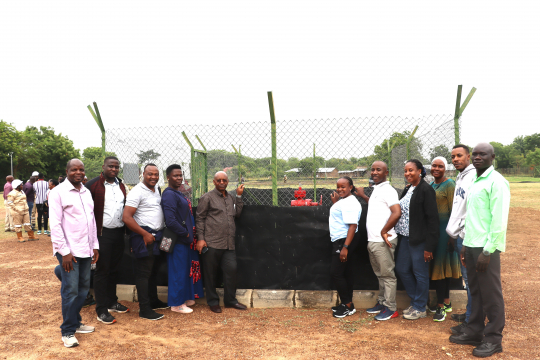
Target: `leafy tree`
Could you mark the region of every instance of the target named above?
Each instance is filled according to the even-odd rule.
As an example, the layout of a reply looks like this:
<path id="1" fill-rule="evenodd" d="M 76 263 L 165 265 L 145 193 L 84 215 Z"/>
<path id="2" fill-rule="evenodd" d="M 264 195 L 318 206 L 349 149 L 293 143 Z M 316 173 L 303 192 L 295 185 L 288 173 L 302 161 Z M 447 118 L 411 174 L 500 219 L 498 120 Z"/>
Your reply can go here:
<path id="1" fill-rule="evenodd" d="M 495 151 L 496 168 L 513 168 L 514 162 L 513 164 L 514 156 L 519 152 L 511 145 L 504 145 L 498 142 L 489 142 L 494 147 Z"/>
<path id="2" fill-rule="evenodd" d="M 527 145 L 525 141 L 524 136 L 517 136 L 513 141 L 512 145 L 521 155 L 525 155 L 527 151 Z"/>
<path id="3" fill-rule="evenodd" d="M 527 151 L 535 151 L 536 148 L 540 148 L 540 133 L 536 133 L 531 135 L 524 138 L 525 147 Z"/>
<path id="4" fill-rule="evenodd" d="M 534 167 L 535 171 L 535 175 L 533 176 L 537 177 L 540 176 L 540 171 L 539 173 L 540 167 L 540 148 L 536 148 L 535 150 L 528 153 L 526 157 L 526 163 L 530 166 Z"/>
<path id="5" fill-rule="evenodd" d="M 20 135 L 19 133 L 13 125 L 3 121 L 4 120 L 0 120 L 0 174 L 11 174 L 11 158 L 9 153 L 13 152 L 13 160 L 16 164 L 19 149 L 18 146 Z"/>
<path id="6" fill-rule="evenodd" d="M 139 165 L 150 163 L 157 160 L 161 155 L 152 149 L 146 151 L 142 151 L 136 154 L 138 158 L 138 161 Z"/>
<path id="7" fill-rule="evenodd" d="M 445 158 L 448 162 L 450 165 L 451 163 L 451 151 L 446 145 L 442 144 L 433 148 L 430 153 L 430 159 L 427 159 L 431 161 L 436 157 L 441 156 Z"/>
<path id="8" fill-rule="evenodd" d="M 103 161 L 104 159 L 102 155 L 102 151 L 101 147 L 88 147 L 83 150 L 83 159 L 80 159 L 84 162 L 86 175 L 89 180 L 95 177 L 99 176 L 102 170 Z M 115 152 L 106 152 L 105 155 L 108 156 L 116 156 Z"/>
<path id="9" fill-rule="evenodd" d="M 80 157 L 79 150 L 75 149 L 71 140 L 61 134 L 55 134 L 53 129 L 49 127 L 43 127 L 37 128 L 29 125 L 20 135 L 17 154 L 17 165 L 14 164 L 14 170 L 18 178 L 25 179 L 30 176 L 33 171 L 41 172 L 50 178 L 54 178 L 61 174 L 65 174 L 65 166 L 70 159 Z"/>

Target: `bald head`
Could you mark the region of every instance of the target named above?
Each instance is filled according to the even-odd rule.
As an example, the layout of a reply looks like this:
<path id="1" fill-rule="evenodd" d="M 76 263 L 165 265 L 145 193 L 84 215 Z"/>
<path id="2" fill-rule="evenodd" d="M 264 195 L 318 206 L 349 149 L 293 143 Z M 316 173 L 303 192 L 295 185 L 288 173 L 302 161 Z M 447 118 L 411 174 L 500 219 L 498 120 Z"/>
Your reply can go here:
<path id="1" fill-rule="evenodd" d="M 223 176 L 228 179 L 228 176 L 226 172 L 222 171 L 218 171 L 214 176 L 214 179 L 218 179 L 216 178 L 221 177 Z"/>
<path id="2" fill-rule="evenodd" d="M 491 144 L 484 142 L 482 143 L 477 144 L 473 150 L 476 149 L 489 153 L 494 155 L 495 153 L 494 147 Z"/>
<path id="3" fill-rule="evenodd" d="M 220 171 L 215 174 L 213 181 L 214 184 L 216 189 L 221 193 L 225 195 L 229 180 L 228 181 L 228 176 L 224 171 Z"/>
<path id="4" fill-rule="evenodd" d="M 78 159 L 71 159 L 66 166 L 66 170 L 67 178 L 76 188 L 80 188 L 82 180 L 84 179 L 85 173 L 85 169 L 84 165 L 82 161 Z"/>
<path id="5" fill-rule="evenodd" d="M 9 175 L 6 177 L 6 181 L 10 183 L 14 180 L 14 177 L 11 175 Z"/>
<path id="6" fill-rule="evenodd" d="M 66 171 L 69 171 L 70 167 L 76 164 L 78 165 L 82 165 L 84 168 L 84 165 L 82 161 L 78 159 L 75 158 L 68 161 L 66 167 Z"/>
<path id="7" fill-rule="evenodd" d="M 388 172 L 388 168 L 387 164 L 383 161 L 376 161 L 372 164 L 371 169 L 371 177 L 373 181 L 375 184 L 379 184 L 386 181 L 387 180 Z"/>
<path id="8" fill-rule="evenodd" d="M 477 170 L 478 177 L 485 171 L 485 170 L 491 166 L 495 157 L 495 153 L 494 149 L 492 145 L 488 143 L 480 143 L 475 146 L 473 150 L 471 155 L 471 159 L 473 163 L 473 165 Z"/>

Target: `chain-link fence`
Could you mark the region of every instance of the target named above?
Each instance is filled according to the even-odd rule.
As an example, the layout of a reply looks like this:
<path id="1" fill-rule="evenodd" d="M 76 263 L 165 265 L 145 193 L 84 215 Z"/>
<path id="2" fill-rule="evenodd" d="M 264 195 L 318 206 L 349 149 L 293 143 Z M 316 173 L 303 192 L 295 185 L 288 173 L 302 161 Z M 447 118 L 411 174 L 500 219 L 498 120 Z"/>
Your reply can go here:
<path id="1" fill-rule="evenodd" d="M 449 158 L 451 149 L 454 144 L 454 121 L 452 115 L 436 115 L 420 118 L 383 117 L 287 121 L 277 121 L 276 127 L 277 141 L 277 202 L 279 206 L 290 206 L 290 201 L 294 199 L 294 190 L 300 186 L 307 191 L 307 197 L 319 201 L 322 194 L 323 205 L 331 204 L 329 195 L 339 177 L 346 175 L 351 177 L 358 186 L 368 186 L 371 163 L 376 160 L 382 160 L 388 163 L 391 171 L 391 180 L 396 187 L 403 187 L 403 164 L 407 158 L 416 158 L 428 165 L 433 157 L 441 155 Z M 162 171 L 160 185 L 166 185 L 165 168 L 174 163 L 183 166 L 186 182 L 186 193 L 191 195 L 195 204 L 202 193 L 213 189 L 212 178 L 217 171 L 225 171 L 229 176 L 229 190 L 233 190 L 242 181 L 246 188 L 244 200 L 248 205 L 273 205 L 271 125 L 269 121 L 221 125 L 184 125 L 113 129 L 107 130 L 106 150 L 115 153 L 121 161 L 124 179 L 127 184 L 135 184 L 139 182 L 144 163 L 155 163 Z"/>

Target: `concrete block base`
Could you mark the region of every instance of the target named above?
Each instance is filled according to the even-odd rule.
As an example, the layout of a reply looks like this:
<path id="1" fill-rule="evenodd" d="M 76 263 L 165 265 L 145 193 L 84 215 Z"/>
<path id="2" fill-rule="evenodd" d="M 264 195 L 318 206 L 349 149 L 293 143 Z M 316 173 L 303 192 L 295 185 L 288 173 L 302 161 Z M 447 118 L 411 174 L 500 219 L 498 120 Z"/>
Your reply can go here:
<path id="1" fill-rule="evenodd" d="M 261 289 L 257 290 L 247 289 L 237 289 L 236 297 L 239 302 L 251 308 L 290 308 L 294 307 L 301 308 L 305 307 L 310 308 L 326 308 L 334 306 L 339 303 L 339 297 L 336 291 L 286 290 L 273 290 Z M 372 290 L 355 290 L 353 293 L 353 302 L 357 309 L 364 309 L 372 307 L 376 304 L 379 292 Z M 117 287 L 117 295 L 119 299 L 123 301 L 138 302 L 138 298 L 136 289 L 134 285 L 121 285 L 120 283 Z M 467 302 L 467 294 L 465 290 L 450 290 L 450 299 L 454 309 L 465 309 Z M 396 295 L 397 307 L 401 309 L 407 308 L 410 304 L 410 300 L 405 291 L 398 291 Z M 167 302 L 168 292 L 167 286 L 158 286 L 158 298 L 162 301 Z M 432 306 L 436 305 L 436 292 L 430 289 L 428 305 Z M 222 288 L 217 289 L 220 300 L 220 305 L 224 307 L 223 298 L 224 292 Z M 197 304 L 203 305 L 207 305 L 206 298 L 195 299 Z"/>
<path id="2" fill-rule="evenodd" d="M 322 291 L 300 290 L 296 290 L 294 300 L 295 298 L 295 307 L 300 308 L 306 307 L 309 308 L 327 308 L 331 307 L 336 306 L 338 297 L 337 291 Z"/>
<path id="3" fill-rule="evenodd" d="M 294 307 L 294 298 L 295 290 L 265 290 L 253 290 L 253 294 L 252 297 L 253 301 L 252 306 L 255 308 L 290 308 Z"/>
<path id="4" fill-rule="evenodd" d="M 376 305 L 379 291 L 353 291 L 353 302 L 356 308 L 370 308 Z M 467 302 L 467 294 L 465 290 L 450 290 L 450 298 L 453 308 L 460 309 L 465 309 Z M 410 304 L 410 299 L 405 291 L 397 291 L 396 297 L 397 307 L 401 309 L 407 308 Z M 436 305 L 437 299 L 435 290 L 430 290 L 429 295 L 428 305 L 432 306 Z"/>
<path id="5" fill-rule="evenodd" d="M 135 290 L 135 285 L 122 285 L 118 284 L 117 287 L 116 293 L 119 300 L 124 301 L 128 301 L 133 302 L 135 298 L 136 288 Z"/>

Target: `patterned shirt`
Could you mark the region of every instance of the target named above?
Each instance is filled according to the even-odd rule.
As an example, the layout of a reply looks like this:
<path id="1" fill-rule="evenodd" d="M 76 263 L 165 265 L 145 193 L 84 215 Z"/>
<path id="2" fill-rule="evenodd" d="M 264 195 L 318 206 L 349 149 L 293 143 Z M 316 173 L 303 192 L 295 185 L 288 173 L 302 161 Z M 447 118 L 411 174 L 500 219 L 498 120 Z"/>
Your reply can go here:
<path id="1" fill-rule="evenodd" d="M 415 188 L 415 186 L 411 186 L 406 194 L 400 201 L 400 205 L 402 214 L 400 218 L 394 228 L 397 233 L 403 236 L 409 236 L 409 220 L 410 218 L 409 213 L 410 201 Z"/>

